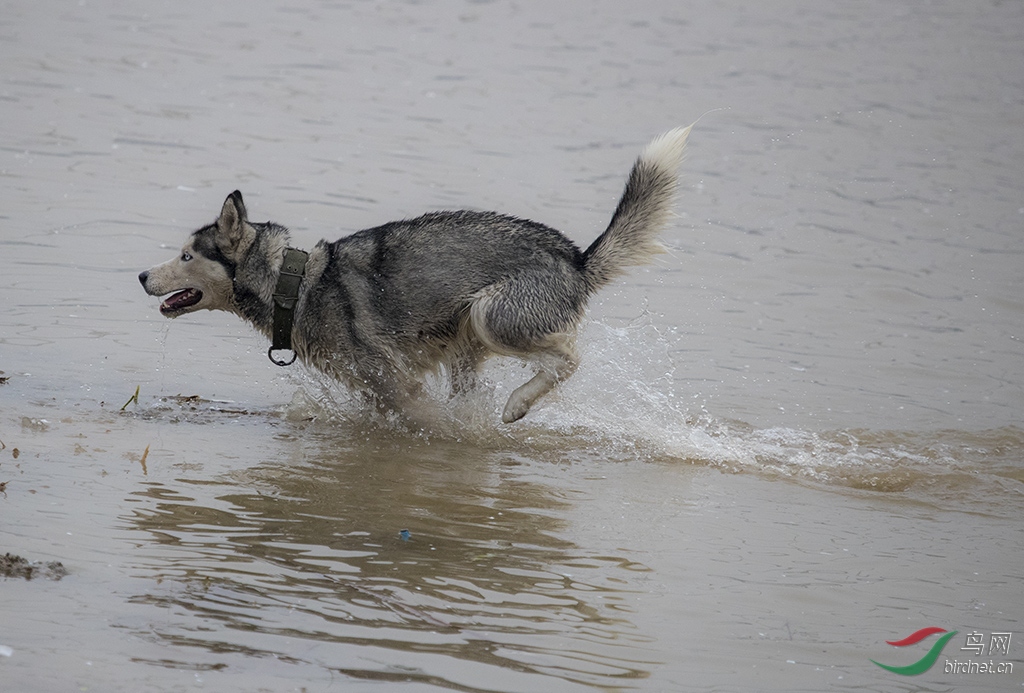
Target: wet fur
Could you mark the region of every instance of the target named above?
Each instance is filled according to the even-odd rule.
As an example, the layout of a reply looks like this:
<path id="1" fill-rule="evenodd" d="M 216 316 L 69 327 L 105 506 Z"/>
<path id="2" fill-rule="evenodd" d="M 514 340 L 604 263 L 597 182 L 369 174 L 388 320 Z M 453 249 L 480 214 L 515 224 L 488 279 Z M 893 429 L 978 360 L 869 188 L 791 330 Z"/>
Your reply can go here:
<path id="1" fill-rule="evenodd" d="M 424 373 L 444 367 L 450 372 L 453 392 L 472 388 L 479 363 L 494 354 L 530 359 L 539 366 L 535 377 L 511 393 L 501 418 L 507 423 L 521 418 L 538 399 L 576 370 L 575 332 L 590 296 L 631 266 L 645 263 L 663 249 L 656 239 L 671 215 L 679 165 L 690 128 L 675 129 L 654 140 L 637 159 L 608 229 L 584 252 L 557 230 L 536 222 L 489 212 L 438 212 L 361 231 L 333 242 L 321 241 L 310 251 L 291 336 L 298 359 L 369 395 L 381 409 L 413 413 Z M 202 293 L 198 302 L 171 297 L 160 308 L 170 318 L 203 309 L 232 311 L 271 339 L 272 297 L 289 239 L 288 230 L 276 224 L 250 222 L 240 192 L 228 195 L 217 221 L 194 232 L 177 257 L 140 274 L 139 279 L 148 294 L 159 296 L 191 288 Z"/>

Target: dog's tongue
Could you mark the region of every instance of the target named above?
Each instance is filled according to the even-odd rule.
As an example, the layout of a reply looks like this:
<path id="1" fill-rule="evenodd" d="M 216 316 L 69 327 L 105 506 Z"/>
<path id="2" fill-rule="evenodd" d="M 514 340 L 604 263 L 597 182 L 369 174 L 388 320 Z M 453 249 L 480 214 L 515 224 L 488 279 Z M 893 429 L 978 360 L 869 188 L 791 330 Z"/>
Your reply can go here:
<path id="1" fill-rule="evenodd" d="M 202 297 L 202 293 L 196 289 L 189 288 L 176 293 L 164 300 L 160 307 L 161 312 L 172 312 L 198 303 Z"/>

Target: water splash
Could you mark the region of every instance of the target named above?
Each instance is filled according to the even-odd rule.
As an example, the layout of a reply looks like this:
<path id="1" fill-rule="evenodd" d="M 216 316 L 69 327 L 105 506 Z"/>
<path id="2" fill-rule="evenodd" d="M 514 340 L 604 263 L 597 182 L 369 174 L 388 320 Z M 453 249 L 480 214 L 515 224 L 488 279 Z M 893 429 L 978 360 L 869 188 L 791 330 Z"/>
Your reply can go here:
<path id="1" fill-rule="evenodd" d="M 511 359 L 491 359 L 481 371 L 480 388 L 448 401 L 445 375 L 428 378 L 427 391 L 434 404 L 434 417 L 428 427 L 409 426 L 398 417 L 380 417 L 358 397 L 322 376 L 306 372 L 294 400 L 284 408 L 284 417 L 294 422 L 320 422 L 363 435 L 441 439 L 491 450 L 506 449 L 539 459 L 594 458 L 698 465 L 812 484 L 884 492 L 914 492 L 933 501 L 970 503 L 982 499 L 991 510 L 994 494 L 1018 502 L 1024 493 L 1024 429 L 1008 427 L 979 432 L 953 431 L 914 432 L 847 429 L 816 431 L 782 427 L 757 428 L 745 422 L 713 416 L 699 399 L 677 396 L 671 349 L 673 343 L 643 316 L 623 327 L 595 321 L 588 324 L 580 338 L 581 366 L 573 377 L 535 407 L 524 420 L 508 427 L 500 424 L 501 407 L 512 390 L 531 376 L 529 367 Z"/>

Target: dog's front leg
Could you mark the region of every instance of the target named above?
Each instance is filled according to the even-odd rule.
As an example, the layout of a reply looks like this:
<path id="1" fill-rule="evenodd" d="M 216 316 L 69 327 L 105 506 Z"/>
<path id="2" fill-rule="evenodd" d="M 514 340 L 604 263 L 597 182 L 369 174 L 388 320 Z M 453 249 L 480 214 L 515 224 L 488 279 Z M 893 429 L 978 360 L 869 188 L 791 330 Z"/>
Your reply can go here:
<path id="1" fill-rule="evenodd" d="M 472 391 L 475 387 L 478 379 L 478 369 L 485 356 L 485 349 L 480 345 L 468 346 L 449 362 L 450 384 L 450 398 Z"/>
<path id="2" fill-rule="evenodd" d="M 408 389 L 399 385 L 397 378 L 390 374 L 379 372 L 363 378 L 364 384 L 371 395 L 378 412 L 385 416 L 391 413 L 401 414 L 412 396 Z"/>
<path id="3" fill-rule="evenodd" d="M 430 429 L 437 423 L 436 411 L 432 409 L 423 393 L 423 383 L 416 379 L 382 371 L 378 371 L 371 376 L 364 377 L 363 381 L 378 413 L 384 418 L 395 416 L 403 423 L 412 428 Z"/>

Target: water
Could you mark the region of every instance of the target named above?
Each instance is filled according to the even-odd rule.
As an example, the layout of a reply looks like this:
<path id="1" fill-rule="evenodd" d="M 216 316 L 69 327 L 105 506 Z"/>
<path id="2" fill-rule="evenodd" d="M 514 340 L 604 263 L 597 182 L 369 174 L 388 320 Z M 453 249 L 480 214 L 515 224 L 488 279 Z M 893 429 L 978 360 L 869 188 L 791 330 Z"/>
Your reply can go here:
<path id="1" fill-rule="evenodd" d="M 453 690 L 480 691 L 1014 690 L 1024 682 L 1017 638 L 1008 650 L 1018 672 L 986 676 L 943 673 L 943 659 L 968 659 L 962 634 L 1022 631 L 1024 282 L 1021 4 L 1013 3 L 796 3 L 479 3 L 167 4 L 88 2 L 58 7 L 9 1 L 0 9 L 0 200 L 0 484 L 0 551 L 66 566 L 61 581 L 0 579 L 0 675 L 4 690 Z M 673 252 L 596 297 L 581 339 L 582 366 L 573 379 L 516 426 L 498 425 L 503 398 L 527 376 L 517 363 L 489 362 L 481 391 L 442 409 L 437 429 L 413 433 L 373 420 L 345 392 L 312 374 L 270 365 L 263 341 L 230 315 L 203 314 L 166 322 L 137 285 L 136 273 L 171 256 L 190 230 L 213 219 L 226 193 L 241 188 L 253 217 L 289 224 L 298 247 L 434 208 L 488 208 L 549 222 L 585 246 L 606 225 L 632 158 L 652 135 L 703 115 L 692 136 L 677 220 L 665 238 Z M 911 679 L 889 674 L 868 660 L 904 665 L 923 655 L 885 645 L 927 625 L 960 631 L 932 671 Z"/>

